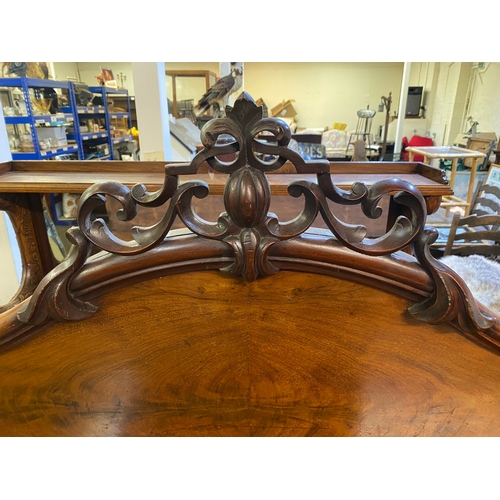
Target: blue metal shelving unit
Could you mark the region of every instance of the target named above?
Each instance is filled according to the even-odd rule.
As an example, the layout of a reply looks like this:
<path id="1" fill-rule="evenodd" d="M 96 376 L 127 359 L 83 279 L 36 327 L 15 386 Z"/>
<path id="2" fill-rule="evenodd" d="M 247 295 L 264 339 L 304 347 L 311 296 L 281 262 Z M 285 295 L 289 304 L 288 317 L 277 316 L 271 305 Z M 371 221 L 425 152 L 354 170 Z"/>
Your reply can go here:
<path id="1" fill-rule="evenodd" d="M 81 159 L 90 159 L 87 146 L 90 145 L 101 144 L 108 141 L 107 127 L 105 131 L 94 131 L 82 132 L 82 125 L 80 124 L 80 120 L 94 120 L 105 119 L 106 110 L 104 106 L 97 106 L 93 105 L 87 106 L 78 106 L 75 93 L 75 88 L 72 82 L 70 82 L 70 94 L 71 108 L 75 110 L 76 118 L 74 124 L 74 133 L 68 134 L 68 138 L 76 142 L 81 153 Z M 70 110 L 65 108 L 63 111 Z M 100 158 L 91 158 L 94 159 L 102 159 Z"/>
<path id="2" fill-rule="evenodd" d="M 34 152 L 12 152 L 13 160 L 33 160 L 48 159 L 65 154 L 76 153 L 79 160 L 89 159 L 88 146 L 107 143 L 109 151 L 109 155 L 98 157 L 94 155 L 91 159 L 104 160 L 113 160 L 113 146 L 125 142 L 132 140 L 131 136 L 115 137 L 111 134 L 112 120 L 118 118 L 126 118 L 129 130 L 131 126 L 130 101 L 127 89 L 113 89 L 101 86 L 89 87 L 89 91 L 102 96 L 103 106 L 92 105 L 85 107 L 77 105 L 73 82 L 68 82 L 20 77 L 16 78 L 0 78 L 0 87 L 13 88 L 19 88 L 22 92 L 27 114 L 22 116 L 5 116 L 5 124 L 10 125 L 29 125 Z M 37 98 L 41 93 L 41 89 L 46 87 L 58 89 L 68 89 L 69 106 L 59 108 L 59 112 L 54 115 L 36 115 L 33 110 L 30 93 L 31 88 Z M 37 126 L 58 126 L 65 125 L 73 121 L 74 133 L 67 135 L 68 145 L 46 150 L 41 149 L 37 133 Z M 126 96 L 127 112 L 116 112 L 109 109 L 108 98 L 113 95 L 119 95 Z M 104 121 L 104 129 L 96 131 L 81 132 L 80 119 L 100 120 Z"/>
<path id="3" fill-rule="evenodd" d="M 29 125 L 34 152 L 12 152 L 12 156 L 14 160 L 39 160 L 48 159 L 65 154 L 76 153 L 79 159 L 83 159 L 83 151 L 80 147 L 77 142 L 63 146 L 46 150 L 41 149 L 37 133 L 37 126 L 60 126 L 72 121 L 74 123 L 78 121 L 75 115 L 75 110 L 73 106 L 68 107 L 54 115 L 36 115 L 33 111 L 33 107 L 30 94 L 30 89 L 32 89 L 36 97 L 41 95 L 41 88 L 67 89 L 70 96 L 70 82 L 57 81 L 22 77 L 15 78 L 0 78 L 0 87 L 13 88 L 17 88 L 21 89 L 26 107 L 26 115 L 20 116 L 5 116 L 5 121 L 6 125 Z"/>
<path id="4" fill-rule="evenodd" d="M 129 130 L 131 126 L 130 105 L 128 91 L 124 89 L 113 89 L 102 86 L 95 86 L 89 87 L 90 92 L 102 97 L 102 105 L 98 106 L 93 105 L 85 107 L 77 106 L 77 103 L 74 86 L 70 82 L 70 91 L 72 107 L 76 112 L 77 119 L 75 120 L 74 133 L 67 136 L 76 142 L 81 152 L 82 159 L 109 160 L 113 160 L 113 145 L 131 140 L 131 136 L 127 136 L 114 138 L 111 132 L 111 120 L 115 118 L 126 118 Z M 115 112 L 110 110 L 108 104 L 108 96 L 118 94 L 127 96 L 127 112 Z M 82 132 L 80 120 L 104 120 L 104 130 Z M 93 146 L 105 143 L 108 145 L 109 155 L 101 156 L 96 156 L 88 152 L 88 146 Z"/>
<path id="5" fill-rule="evenodd" d="M 130 135 L 114 138 L 111 132 L 111 120 L 118 118 L 127 118 L 128 128 L 129 130 L 131 127 L 130 101 L 127 89 L 114 89 L 102 86 L 93 86 L 88 89 L 94 93 L 102 96 L 105 117 L 106 129 L 108 132 L 108 144 L 111 156 L 110 160 L 113 159 L 113 146 L 123 142 L 131 141 L 132 137 Z M 127 108 L 127 112 L 117 112 L 109 110 L 108 102 L 108 98 L 114 95 L 122 95 L 126 96 Z"/>

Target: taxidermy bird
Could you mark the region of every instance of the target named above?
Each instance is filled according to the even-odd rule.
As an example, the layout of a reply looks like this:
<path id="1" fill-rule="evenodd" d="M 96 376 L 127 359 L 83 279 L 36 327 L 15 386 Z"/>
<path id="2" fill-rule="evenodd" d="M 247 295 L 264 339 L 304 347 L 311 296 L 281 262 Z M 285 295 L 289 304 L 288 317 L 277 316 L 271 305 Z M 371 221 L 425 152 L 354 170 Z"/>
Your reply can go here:
<path id="1" fill-rule="evenodd" d="M 195 108 L 199 110 L 196 116 L 200 116 L 208 110 L 212 106 L 214 106 L 214 118 L 225 117 L 225 108 L 227 104 L 229 96 L 242 87 L 243 72 L 241 63 L 231 63 L 231 70 L 230 74 L 221 78 L 211 87 L 207 91 L 199 101 Z"/>
<path id="2" fill-rule="evenodd" d="M 7 69 L 7 75 L 14 75 L 17 77 L 22 77 L 46 79 L 50 78 L 48 65 L 44 62 L 5 62 L 2 64 L 1 73 L 3 77 L 5 73 L 5 69 Z"/>
<path id="3" fill-rule="evenodd" d="M 46 62 L 39 62 L 38 65 L 43 74 L 43 79 L 49 79 L 49 70 L 48 66 Z"/>
<path id="4" fill-rule="evenodd" d="M 26 62 L 11 62 L 8 67 L 7 75 L 9 75 L 13 74 L 18 77 L 27 76 L 28 66 Z"/>

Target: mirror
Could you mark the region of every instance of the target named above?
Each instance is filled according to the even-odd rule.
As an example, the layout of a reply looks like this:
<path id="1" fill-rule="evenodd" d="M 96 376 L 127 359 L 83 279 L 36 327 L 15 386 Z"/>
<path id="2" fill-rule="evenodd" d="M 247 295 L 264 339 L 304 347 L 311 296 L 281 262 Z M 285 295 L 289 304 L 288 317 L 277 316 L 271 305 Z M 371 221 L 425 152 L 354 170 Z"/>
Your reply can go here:
<path id="1" fill-rule="evenodd" d="M 171 109 L 168 111 L 176 118 L 180 118 L 185 117 L 202 126 L 204 123 L 198 123 L 197 114 L 195 107 L 198 102 L 206 92 L 216 81 L 216 77 L 215 73 L 205 70 L 175 70 L 177 71 L 166 70 L 167 82 L 167 96 Z"/>
<path id="2" fill-rule="evenodd" d="M 5 305 L 15 296 L 20 284 L 22 275 L 22 261 L 18 242 L 10 218 L 6 212 L 0 210 L 0 275 L 2 278 L 2 284 L 0 287 L 0 305 Z"/>

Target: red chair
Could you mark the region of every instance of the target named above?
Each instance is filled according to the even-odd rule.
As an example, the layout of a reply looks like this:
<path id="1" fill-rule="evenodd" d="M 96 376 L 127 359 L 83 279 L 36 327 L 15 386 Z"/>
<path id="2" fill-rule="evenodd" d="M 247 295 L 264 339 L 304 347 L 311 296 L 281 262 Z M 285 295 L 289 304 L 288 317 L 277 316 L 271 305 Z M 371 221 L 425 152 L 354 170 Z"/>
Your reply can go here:
<path id="1" fill-rule="evenodd" d="M 424 137 L 415 135 L 408 141 L 407 137 L 402 138 L 402 143 L 403 161 L 409 161 L 409 153 L 405 150 L 409 146 L 417 147 L 422 146 L 433 146 L 433 139 L 429 137 Z M 421 155 L 415 154 L 414 159 L 415 162 L 423 162 L 425 158 Z"/>

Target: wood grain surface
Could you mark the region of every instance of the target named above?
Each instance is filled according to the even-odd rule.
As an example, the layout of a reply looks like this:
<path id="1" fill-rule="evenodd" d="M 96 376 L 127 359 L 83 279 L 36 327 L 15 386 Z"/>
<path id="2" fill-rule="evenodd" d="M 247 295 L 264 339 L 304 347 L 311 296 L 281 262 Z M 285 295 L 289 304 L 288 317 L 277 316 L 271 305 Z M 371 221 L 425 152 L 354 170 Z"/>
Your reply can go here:
<path id="1" fill-rule="evenodd" d="M 110 293 L 100 299 L 100 310 L 88 321 L 57 324 L 31 340 L 0 354 L 0 434 L 20 436 L 460 436 L 492 436 L 500 434 L 500 367 L 498 354 L 478 346 L 449 326 L 433 326 L 414 321 L 406 311 L 407 300 L 358 284 L 332 277 L 285 271 L 250 284 L 212 270 L 157 278 Z"/>

